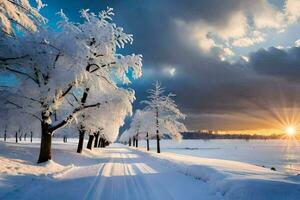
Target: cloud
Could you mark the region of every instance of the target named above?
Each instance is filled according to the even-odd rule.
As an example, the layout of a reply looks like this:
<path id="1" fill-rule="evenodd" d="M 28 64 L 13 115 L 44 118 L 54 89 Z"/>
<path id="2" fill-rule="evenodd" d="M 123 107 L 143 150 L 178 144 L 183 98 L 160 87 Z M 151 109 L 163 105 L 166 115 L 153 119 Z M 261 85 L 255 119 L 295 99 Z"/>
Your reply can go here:
<path id="1" fill-rule="evenodd" d="M 241 56 L 241 57 L 245 62 L 249 62 L 249 57 L 245 56 Z"/>
<path id="2" fill-rule="evenodd" d="M 261 32 L 257 31 L 253 31 L 249 37 L 245 37 L 239 38 L 233 41 L 232 44 L 233 46 L 240 47 L 247 47 L 252 46 L 258 43 L 265 41 L 265 37 L 267 36 Z"/>
<path id="3" fill-rule="evenodd" d="M 300 47 L 300 39 L 299 39 L 295 41 L 295 45 L 296 47 Z"/>
<path id="4" fill-rule="evenodd" d="M 163 70 L 163 73 L 167 76 L 172 77 L 176 75 L 176 68 L 171 66 L 166 65 L 168 66 L 163 67 L 162 72 Z"/>
<path id="5" fill-rule="evenodd" d="M 225 61 L 228 57 L 231 57 L 235 55 L 235 54 L 230 48 L 226 47 L 222 49 L 222 51 L 219 56 L 221 61 Z"/>
<path id="6" fill-rule="evenodd" d="M 212 48 L 217 46 L 216 45 L 213 39 L 209 38 L 208 34 L 210 29 L 210 27 L 206 24 L 204 22 L 200 22 L 194 23 L 189 24 L 181 20 L 177 20 L 175 21 L 176 27 L 176 31 L 177 31 L 180 38 L 183 42 L 187 43 L 187 45 L 194 46 L 198 48 L 203 52 L 205 53 L 209 53 Z"/>
<path id="7" fill-rule="evenodd" d="M 217 35 L 226 40 L 231 38 L 235 38 L 244 36 L 247 32 L 248 28 L 247 19 L 244 12 L 243 12 L 239 10 L 231 14 L 231 15 L 228 19 L 223 26 L 217 26 L 213 27 L 212 32 L 216 33 Z"/>
<path id="8" fill-rule="evenodd" d="M 270 28 L 281 29 L 284 24 L 284 13 L 277 8 L 266 0 L 260 0 L 259 3 L 254 6 L 251 11 L 252 11 L 251 16 L 253 20 L 254 24 L 254 25 L 257 29 Z"/>
<path id="9" fill-rule="evenodd" d="M 285 12 L 288 19 L 289 23 L 294 23 L 299 19 L 300 15 L 300 1 L 298 0 L 286 0 L 285 8 Z"/>
<path id="10" fill-rule="evenodd" d="M 282 78 L 289 81 L 296 81 L 296 82 L 300 81 L 300 47 L 294 47 L 286 49 L 281 49 L 272 47 L 267 49 L 261 49 L 255 52 L 250 55 L 250 60 L 249 65 L 260 74 L 271 76 Z"/>

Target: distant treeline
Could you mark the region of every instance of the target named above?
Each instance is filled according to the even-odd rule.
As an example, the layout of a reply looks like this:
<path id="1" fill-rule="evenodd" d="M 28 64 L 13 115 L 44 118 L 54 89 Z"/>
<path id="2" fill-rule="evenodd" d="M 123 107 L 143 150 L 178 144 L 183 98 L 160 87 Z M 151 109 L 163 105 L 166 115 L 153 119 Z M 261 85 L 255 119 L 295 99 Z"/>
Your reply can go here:
<path id="1" fill-rule="evenodd" d="M 246 134 L 216 134 L 205 132 L 184 132 L 182 133 L 183 139 L 243 139 L 247 140 L 254 139 L 265 139 L 263 140 L 270 139 L 280 139 L 284 136 L 282 135 L 277 134 L 269 135 L 260 135 L 254 134 L 256 135 Z"/>

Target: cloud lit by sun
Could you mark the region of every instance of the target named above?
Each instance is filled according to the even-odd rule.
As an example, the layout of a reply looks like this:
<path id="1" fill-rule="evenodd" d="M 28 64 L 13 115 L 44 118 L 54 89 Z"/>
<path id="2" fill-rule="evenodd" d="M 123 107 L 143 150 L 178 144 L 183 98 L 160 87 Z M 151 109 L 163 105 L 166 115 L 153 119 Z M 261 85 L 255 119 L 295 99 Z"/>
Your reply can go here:
<path id="1" fill-rule="evenodd" d="M 176 75 L 176 68 L 171 66 L 167 66 L 163 68 L 163 73 L 168 76 L 172 77 Z"/>

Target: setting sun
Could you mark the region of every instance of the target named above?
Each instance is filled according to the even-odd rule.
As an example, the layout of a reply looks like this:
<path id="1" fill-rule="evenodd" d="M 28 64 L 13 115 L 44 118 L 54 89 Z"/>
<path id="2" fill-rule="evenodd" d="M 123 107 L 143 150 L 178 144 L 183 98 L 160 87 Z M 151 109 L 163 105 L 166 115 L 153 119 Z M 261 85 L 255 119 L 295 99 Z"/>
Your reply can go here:
<path id="1" fill-rule="evenodd" d="M 288 126 L 285 131 L 286 131 L 286 134 L 290 136 L 292 136 L 296 134 L 296 128 L 293 126 Z"/>

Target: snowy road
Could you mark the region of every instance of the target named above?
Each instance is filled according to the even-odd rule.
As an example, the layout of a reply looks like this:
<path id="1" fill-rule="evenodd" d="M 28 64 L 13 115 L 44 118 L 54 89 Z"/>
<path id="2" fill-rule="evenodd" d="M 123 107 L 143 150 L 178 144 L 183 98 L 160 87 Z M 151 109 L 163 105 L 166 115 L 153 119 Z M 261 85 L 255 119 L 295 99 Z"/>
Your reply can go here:
<path id="1" fill-rule="evenodd" d="M 31 182 L 4 196 L 5 199 L 41 199 L 45 200 L 50 199 L 97 199 L 106 200 L 110 199 L 139 200 L 147 200 L 189 199 L 216 199 L 208 193 L 208 187 L 204 182 L 183 174 L 169 166 L 165 166 L 156 159 L 143 152 L 138 151 L 127 147 L 112 147 L 101 150 L 97 149 L 89 156 L 92 161 L 100 164 L 89 165 L 85 163 L 81 163 L 82 166 L 73 168 L 65 173 L 55 175 L 55 179 L 47 177 L 40 179 L 33 178 Z"/>
<path id="2" fill-rule="evenodd" d="M 144 153 L 126 148 L 113 148 L 109 152 L 111 159 L 108 163 L 101 165 L 98 174 L 90 188 L 85 199 L 135 199 L 140 200 L 145 199 L 162 199 L 166 200 L 171 199 L 207 199 L 208 195 L 204 182 L 198 181 L 195 179 L 182 174 L 163 165 L 156 160 L 150 159 Z"/>

